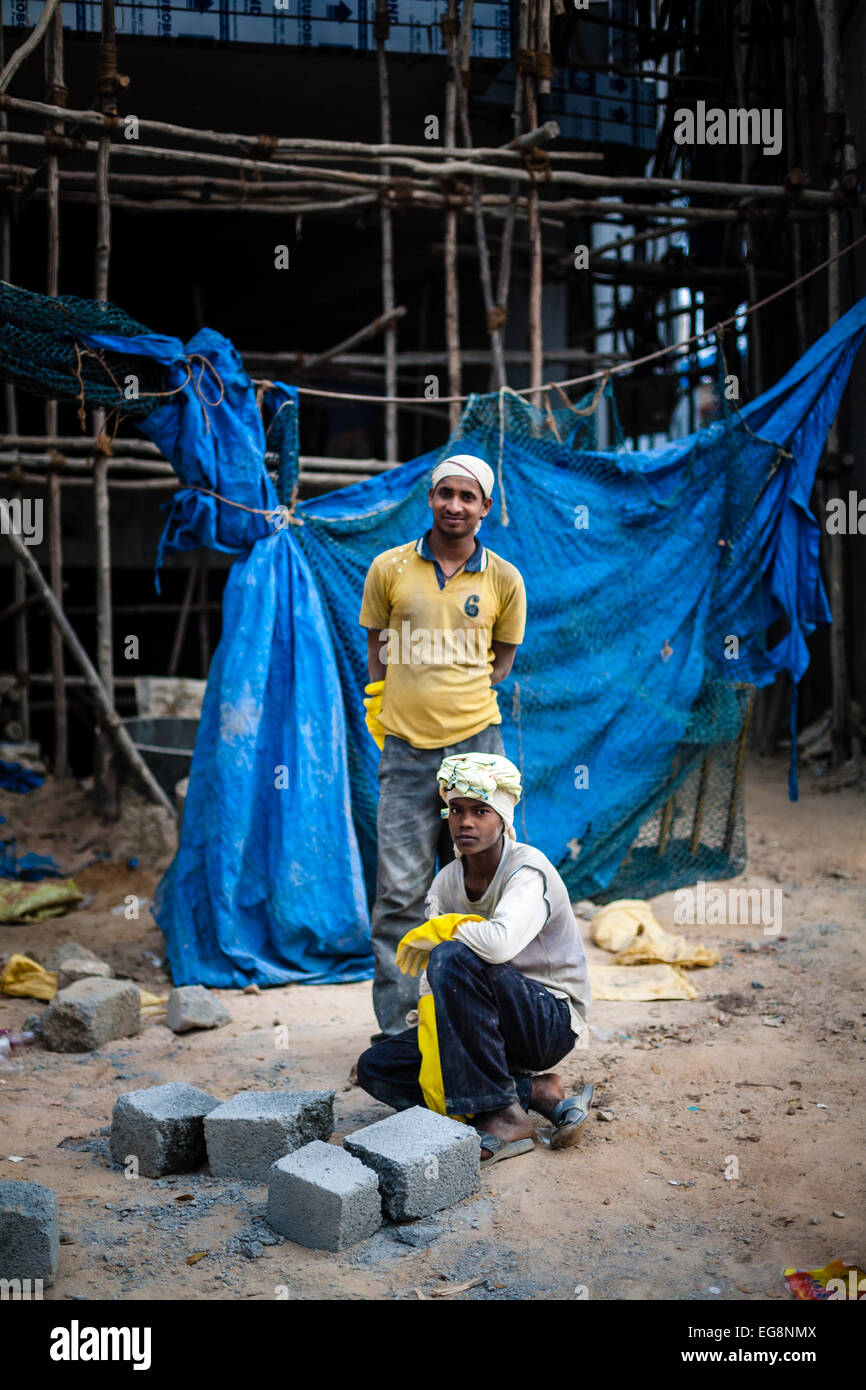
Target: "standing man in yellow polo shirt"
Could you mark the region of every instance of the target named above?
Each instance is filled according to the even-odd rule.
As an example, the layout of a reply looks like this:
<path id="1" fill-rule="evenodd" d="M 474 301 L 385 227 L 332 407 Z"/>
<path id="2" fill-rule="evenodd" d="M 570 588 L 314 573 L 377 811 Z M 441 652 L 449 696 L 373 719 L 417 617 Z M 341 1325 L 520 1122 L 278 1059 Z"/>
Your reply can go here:
<path id="1" fill-rule="evenodd" d="M 380 748 L 377 896 L 372 915 L 372 946 L 375 962 L 373 1000 L 382 1038 L 406 1029 L 406 1015 L 417 1006 L 417 982 L 396 968 L 396 947 L 405 933 L 425 919 L 424 904 L 440 848 L 449 859 L 435 779 L 442 758 L 468 752 L 504 754 L 495 686 L 508 675 L 525 630 L 526 600 L 522 577 L 515 567 L 482 545 L 475 535 L 492 505 L 494 473 L 487 463 L 472 455 L 455 455 L 435 467 L 428 498 L 433 524 L 423 537 L 377 555 L 366 576 L 360 621 L 367 630 L 368 674 L 367 725 Z"/>

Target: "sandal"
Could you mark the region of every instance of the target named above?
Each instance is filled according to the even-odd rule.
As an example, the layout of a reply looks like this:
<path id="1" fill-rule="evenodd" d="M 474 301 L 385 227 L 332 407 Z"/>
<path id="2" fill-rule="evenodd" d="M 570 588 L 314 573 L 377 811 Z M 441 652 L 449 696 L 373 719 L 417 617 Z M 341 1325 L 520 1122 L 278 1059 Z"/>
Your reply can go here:
<path id="1" fill-rule="evenodd" d="M 531 1151 L 534 1147 L 534 1140 L 529 1137 L 510 1142 L 489 1133 L 477 1131 L 480 1142 L 481 1148 L 490 1151 L 490 1157 L 481 1161 L 480 1168 L 485 1168 L 499 1161 Z"/>
<path id="2" fill-rule="evenodd" d="M 550 1141 L 550 1147 L 555 1149 L 571 1147 L 579 1141 L 585 1123 L 588 1118 L 594 1090 L 592 1085 L 587 1084 L 582 1089 L 579 1095 L 565 1098 L 554 1107 L 550 1117 L 554 1127 Z"/>

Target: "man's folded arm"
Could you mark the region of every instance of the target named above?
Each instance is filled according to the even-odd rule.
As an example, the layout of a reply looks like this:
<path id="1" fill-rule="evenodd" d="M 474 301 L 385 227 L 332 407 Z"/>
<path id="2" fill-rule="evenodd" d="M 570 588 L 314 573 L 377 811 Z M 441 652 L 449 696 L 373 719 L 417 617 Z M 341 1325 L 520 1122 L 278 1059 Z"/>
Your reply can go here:
<path id="1" fill-rule="evenodd" d="M 541 931 L 549 918 L 550 908 L 545 894 L 546 884 L 543 872 L 527 865 L 516 871 L 508 881 L 496 909 L 495 917 L 481 922 L 464 922 L 457 928 L 454 938 L 469 946 L 481 959 L 490 964 L 503 964 L 517 956 Z"/>

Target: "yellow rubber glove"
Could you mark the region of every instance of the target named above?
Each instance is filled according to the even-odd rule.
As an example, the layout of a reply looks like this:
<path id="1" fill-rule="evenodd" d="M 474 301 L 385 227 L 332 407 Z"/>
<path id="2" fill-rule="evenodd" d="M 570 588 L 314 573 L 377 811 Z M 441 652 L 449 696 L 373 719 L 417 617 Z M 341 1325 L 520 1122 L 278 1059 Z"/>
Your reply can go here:
<path id="1" fill-rule="evenodd" d="M 385 731 L 381 722 L 382 698 L 385 683 L 384 679 L 367 684 L 365 688 L 365 694 L 370 698 L 365 698 L 363 702 L 366 710 L 365 723 L 370 733 L 380 750 L 384 748 Z"/>
<path id="2" fill-rule="evenodd" d="M 403 974 L 407 974 L 415 978 L 426 966 L 430 951 L 441 942 L 452 938 L 461 922 L 486 920 L 477 915 L 456 913 L 451 913 L 430 919 L 406 933 L 399 943 L 396 954 L 396 963 Z"/>

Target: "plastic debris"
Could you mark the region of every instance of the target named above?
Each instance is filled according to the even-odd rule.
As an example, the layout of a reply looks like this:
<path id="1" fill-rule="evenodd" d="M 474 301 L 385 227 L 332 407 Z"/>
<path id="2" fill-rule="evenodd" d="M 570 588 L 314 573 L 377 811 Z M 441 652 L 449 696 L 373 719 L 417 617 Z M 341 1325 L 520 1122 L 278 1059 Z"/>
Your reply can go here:
<path id="1" fill-rule="evenodd" d="M 866 1299 L 866 1274 L 857 1266 L 838 1258 L 822 1268 L 801 1271 L 786 1267 L 784 1277 L 791 1291 L 798 1300 L 840 1300 L 844 1299 L 861 1300 Z"/>

